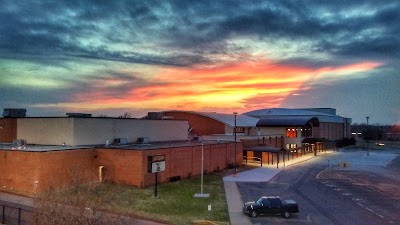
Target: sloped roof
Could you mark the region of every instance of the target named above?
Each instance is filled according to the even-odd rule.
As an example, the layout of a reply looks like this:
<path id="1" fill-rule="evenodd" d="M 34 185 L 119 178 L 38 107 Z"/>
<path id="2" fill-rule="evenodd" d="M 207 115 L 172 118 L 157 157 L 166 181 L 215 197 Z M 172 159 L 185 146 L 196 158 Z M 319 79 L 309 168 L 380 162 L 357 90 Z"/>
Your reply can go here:
<path id="1" fill-rule="evenodd" d="M 218 121 L 228 126 L 233 127 L 235 126 L 235 119 L 233 114 L 227 114 L 212 112 L 200 112 L 188 111 L 173 110 L 165 112 L 183 112 L 195 114 L 207 117 Z M 241 127 L 255 127 L 259 119 L 254 117 L 248 116 L 243 114 L 239 115 L 239 113 L 236 117 L 236 126 Z"/>
<path id="2" fill-rule="evenodd" d="M 266 108 L 268 109 L 264 109 L 256 110 L 245 113 L 246 115 L 255 117 L 274 116 L 307 116 L 305 115 L 314 116 L 318 115 L 329 116 L 336 116 L 331 114 L 320 112 L 307 110 L 299 109 L 278 108 Z"/>
<path id="3" fill-rule="evenodd" d="M 299 127 L 304 126 L 310 123 L 314 127 L 318 127 L 319 125 L 319 121 L 317 117 L 309 116 L 269 116 L 262 118 L 258 121 L 257 126 L 279 127 L 285 126 L 284 127 L 290 126 Z"/>
<path id="4" fill-rule="evenodd" d="M 252 111 L 245 113 L 245 115 L 246 115 L 258 118 L 263 118 L 267 116 L 288 116 L 286 117 L 293 116 L 313 116 L 318 118 L 319 122 L 341 123 L 345 122 L 345 118 L 335 115 L 332 114 L 315 111 L 302 109 L 297 109 L 277 108 L 266 108 L 268 109 L 263 109 Z"/>

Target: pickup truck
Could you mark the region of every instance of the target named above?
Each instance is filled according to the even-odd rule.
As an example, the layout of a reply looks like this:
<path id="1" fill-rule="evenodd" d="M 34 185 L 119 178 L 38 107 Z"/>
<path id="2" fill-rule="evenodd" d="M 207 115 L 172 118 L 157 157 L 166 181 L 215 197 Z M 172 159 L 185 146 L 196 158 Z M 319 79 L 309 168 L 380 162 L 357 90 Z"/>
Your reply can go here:
<path id="1" fill-rule="evenodd" d="M 298 204 L 293 200 L 283 200 L 277 196 L 264 196 L 253 202 L 246 202 L 243 206 L 243 212 L 251 217 L 256 217 L 259 215 L 280 215 L 288 219 L 291 215 L 291 213 L 299 213 Z"/>

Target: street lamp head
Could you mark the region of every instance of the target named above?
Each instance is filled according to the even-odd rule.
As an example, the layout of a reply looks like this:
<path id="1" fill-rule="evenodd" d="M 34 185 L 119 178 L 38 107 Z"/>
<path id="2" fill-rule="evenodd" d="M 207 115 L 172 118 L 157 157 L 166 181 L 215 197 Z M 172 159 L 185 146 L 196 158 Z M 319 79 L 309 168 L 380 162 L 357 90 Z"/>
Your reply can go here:
<path id="1" fill-rule="evenodd" d="M 237 112 L 233 112 L 233 115 L 237 115 L 238 113 Z"/>

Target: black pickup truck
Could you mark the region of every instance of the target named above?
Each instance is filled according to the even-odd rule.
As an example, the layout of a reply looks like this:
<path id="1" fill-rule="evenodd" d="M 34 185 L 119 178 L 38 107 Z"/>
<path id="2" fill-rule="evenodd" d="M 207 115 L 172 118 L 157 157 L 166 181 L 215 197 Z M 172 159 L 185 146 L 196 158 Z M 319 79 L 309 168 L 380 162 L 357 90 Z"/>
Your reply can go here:
<path id="1" fill-rule="evenodd" d="M 253 202 L 246 202 L 243 206 L 243 212 L 248 215 L 252 217 L 256 217 L 259 215 L 281 215 L 286 218 L 289 218 L 291 215 L 291 213 L 299 213 L 298 205 L 295 201 L 291 200 L 283 200 L 277 196 L 264 196 Z"/>

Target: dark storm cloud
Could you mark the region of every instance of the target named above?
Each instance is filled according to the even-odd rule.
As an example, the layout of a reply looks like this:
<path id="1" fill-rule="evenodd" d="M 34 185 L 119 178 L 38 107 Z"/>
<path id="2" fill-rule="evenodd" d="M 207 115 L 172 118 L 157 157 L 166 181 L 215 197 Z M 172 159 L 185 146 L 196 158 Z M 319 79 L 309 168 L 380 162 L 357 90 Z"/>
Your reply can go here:
<path id="1" fill-rule="evenodd" d="M 186 47 L 195 44 L 205 44 L 225 40 L 234 36 L 248 36 L 282 38 L 301 39 L 320 41 L 326 40 L 333 44 L 338 40 L 342 42 L 341 38 L 345 38 L 350 43 L 356 35 L 373 28 L 379 27 L 383 30 L 380 35 L 375 35 L 375 40 L 379 41 L 387 35 L 396 37 L 398 31 L 399 21 L 400 4 L 395 1 L 388 1 L 384 3 L 375 1 L 334 1 L 330 4 L 324 1 L 322 4 L 312 1 L 278 1 L 274 2 L 252 1 L 253 4 L 249 6 L 248 1 L 233 1 L 236 5 L 229 1 L 217 1 L 217 3 L 195 4 L 178 4 L 173 8 L 179 17 L 173 25 L 169 27 L 169 36 L 179 40 L 174 44 L 181 44 Z M 366 10 L 371 10 L 367 15 Z M 391 43 L 394 47 L 397 43 Z"/>
<path id="2" fill-rule="evenodd" d="M 139 76 L 135 76 L 135 75 L 118 72 L 110 70 L 111 71 L 98 71 L 98 73 L 94 75 L 85 77 L 85 78 L 80 80 L 80 84 L 76 85 L 81 89 L 74 92 L 79 93 L 101 93 L 105 96 L 114 97 L 112 96 L 118 97 L 118 96 L 122 97 L 126 96 L 129 91 L 136 88 L 148 85 L 150 83 Z M 110 85 L 113 81 L 118 83 L 118 85 Z"/>
<path id="3" fill-rule="evenodd" d="M 288 39 L 294 42 L 311 41 L 314 52 L 327 52 L 336 57 L 363 58 L 366 54 L 372 58 L 387 57 L 399 57 L 400 47 L 400 15 L 400 3 L 396 1 L 325 1 L 321 2 L 311 1 L 250 1 L 216 1 L 96 1 L 5 1 L 0 14 L 0 56 L 9 57 L 13 54 L 22 54 L 31 59 L 38 55 L 51 57 L 68 56 L 136 63 L 181 66 L 189 66 L 193 64 L 205 64 L 213 62 L 210 57 L 215 54 L 233 54 L 235 50 L 228 46 L 227 41 L 233 38 L 248 37 L 259 39 Z M 132 45 L 142 49 L 137 51 L 109 48 L 116 44 Z M 150 53 L 142 52 L 148 42 L 154 48 L 160 47 L 160 53 L 155 49 Z M 100 43 L 94 43 L 93 37 Z M 86 39 L 89 43 L 81 43 Z"/>
<path id="4" fill-rule="evenodd" d="M 200 55 L 171 54 L 164 57 L 160 57 L 159 55 L 139 53 L 140 52 L 123 52 L 107 51 L 103 49 L 99 48 L 100 49 L 93 49 L 89 50 L 85 49 L 81 49 L 81 51 L 67 54 L 68 55 L 74 57 L 93 59 L 97 59 L 122 62 L 147 64 L 158 65 L 186 66 L 192 65 L 194 63 L 200 63 L 209 62 L 206 58 Z"/>

